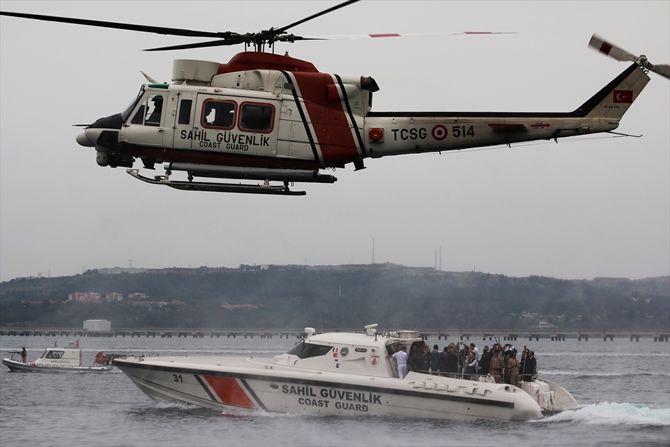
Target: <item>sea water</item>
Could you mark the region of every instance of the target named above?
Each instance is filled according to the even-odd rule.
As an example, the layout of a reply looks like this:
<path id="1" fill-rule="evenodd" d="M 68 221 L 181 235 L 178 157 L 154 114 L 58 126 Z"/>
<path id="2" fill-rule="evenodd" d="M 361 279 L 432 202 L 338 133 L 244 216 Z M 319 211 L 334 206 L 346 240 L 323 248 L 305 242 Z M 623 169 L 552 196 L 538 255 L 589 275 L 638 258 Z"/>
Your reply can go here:
<path id="1" fill-rule="evenodd" d="M 535 351 L 540 375 L 566 388 L 583 407 L 528 422 L 472 421 L 468 422 L 380 417 L 328 417 L 260 412 L 247 416 L 223 413 L 190 405 L 157 403 L 145 395 L 118 369 L 103 374 L 85 373 L 46 374 L 34 373 L 11 373 L 3 365 L 0 374 L 0 446 L 63 446 L 81 445 L 112 446 L 379 446 L 448 445 L 473 447 L 488 446 L 670 446 L 670 343 L 642 339 L 637 342 L 621 338 L 616 340 L 514 341 L 519 350 L 525 345 Z M 86 364 L 91 364 L 99 351 L 121 354 L 172 355 L 216 354 L 270 357 L 289 350 L 297 340 L 247 338 L 85 338 L 80 340 Z M 0 343 L 2 358 L 25 346 L 29 352 L 28 360 L 34 360 L 49 345 L 66 346 L 68 338 L 1 336 Z M 481 349 L 491 341 L 469 339 Z M 429 344 L 444 345 L 444 341 L 427 340 Z"/>

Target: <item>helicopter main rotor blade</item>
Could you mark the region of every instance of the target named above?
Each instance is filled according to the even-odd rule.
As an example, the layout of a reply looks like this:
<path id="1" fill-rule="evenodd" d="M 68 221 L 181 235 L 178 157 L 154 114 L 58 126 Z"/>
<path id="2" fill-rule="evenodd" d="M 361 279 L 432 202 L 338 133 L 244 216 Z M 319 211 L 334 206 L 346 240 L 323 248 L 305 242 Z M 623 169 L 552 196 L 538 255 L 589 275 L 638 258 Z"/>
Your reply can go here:
<path id="1" fill-rule="evenodd" d="M 397 33 L 393 32 L 389 33 L 373 33 L 363 34 L 341 35 L 328 35 L 314 36 L 302 38 L 302 40 L 331 40 L 362 39 L 366 39 L 370 38 L 374 39 L 383 38 L 411 37 L 453 36 L 468 35 L 493 35 L 516 34 L 518 32 L 500 32 L 478 31 L 464 31 L 462 32 L 449 32 L 427 33 Z"/>
<path id="2" fill-rule="evenodd" d="M 280 28 L 272 30 L 278 34 L 280 34 L 293 27 L 306 22 L 313 19 L 347 6 L 354 3 L 358 2 L 360 0 L 349 0 L 337 5 L 332 7 L 290 24 Z"/>
<path id="3" fill-rule="evenodd" d="M 225 39 L 236 33 L 224 32 L 212 32 L 173 28 L 112 22 L 64 17 L 0 11 L 0 15 L 52 22 L 64 23 L 97 27 L 117 29 L 168 35 L 192 37 L 205 37 Z"/>
<path id="4" fill-rule="evenodd" d="M 211 47 L 222 46 L 227 46 L 239 44 L 244 42 L 244 39 L 236 38 L 232 38 L 225 40 L 219 40 L 203 42 L 170 46 L 145 49 L 143 51 L 151 52 L 176 50 L 191 49 Z"/>

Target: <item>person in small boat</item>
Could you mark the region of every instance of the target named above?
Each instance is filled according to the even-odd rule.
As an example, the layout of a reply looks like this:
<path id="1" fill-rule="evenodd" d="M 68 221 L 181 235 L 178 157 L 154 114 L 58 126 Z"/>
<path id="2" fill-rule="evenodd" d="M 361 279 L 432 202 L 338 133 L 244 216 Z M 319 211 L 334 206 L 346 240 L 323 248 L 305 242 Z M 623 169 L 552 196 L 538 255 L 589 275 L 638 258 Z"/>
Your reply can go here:
<path id="1" fill-rule="evenodd" d="M 25 363 L 27 362 L 27 351 L 25 347 L 23 347 L 21 352 L 22 362 Z"/>

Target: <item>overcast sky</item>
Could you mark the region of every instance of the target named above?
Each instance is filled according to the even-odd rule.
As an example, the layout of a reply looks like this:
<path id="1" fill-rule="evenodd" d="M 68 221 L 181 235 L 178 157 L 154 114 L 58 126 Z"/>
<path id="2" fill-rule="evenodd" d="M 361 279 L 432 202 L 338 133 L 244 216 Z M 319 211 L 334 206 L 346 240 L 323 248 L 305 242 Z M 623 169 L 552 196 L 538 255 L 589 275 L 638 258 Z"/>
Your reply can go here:
<path id="1" fill-rule="evenodd" d="M 374 261 L 432 267 L 440 250 L 443 271 L 478 271 L 515 276 L 539 275 L 575 279 L 604 276 L 639 278 L 670 274 L 670 81 L 651 73 L 651 81 L 622 121 L 619 132 L 644 135 L 640 138 L 592 137 L 449 153 L 410 155 L 366 161 L 367 170 L 354 172 L 353 167 L 337 170 L 338 182 L 332 185 L 304 184 L 305 198 L 180 191 L 142 183 L 125 174 L 125 168 L 103 168 L 96 165 L 94 149 L 81 147 L 74 141 L 81 124 L 122 111 L 145 81 L 140 69 L 159 81 L 169 81 L 174 57 L 225 62 L 242 48 L 213 48 L 181 52 L 145 53 L 140 49 L 192 42 L 184 38 L 1 17 L 0 22 L 0 276 L 2 281 L 25 276 L 63 276 L 103 267 L 236 267 L 242 264 L 326 264 L 371 263 L 374 238 Z M 652 63 L 670 63 L 670 1 L 431 1 L 363 1 L 292 29 L 303 36 L 393 32 L 412 33 L 475 31 L 514 31 L 519 34 L 492 36 L 449 36 L 320 41 L 278 45 L 277 51 L 310 61 L 322 72 L 375 77 L 381 89 L 375 96 L 373 110 L 496 111 L 572 111 L 627 67 L 586 47 L 594 32 L 635 54 L 646 54 Z M 337 3 L 333 1 L 204 2 L 150 1 L 1 1 L 1 10 L 213 31 L 249 32 L 286 25 Z"/>

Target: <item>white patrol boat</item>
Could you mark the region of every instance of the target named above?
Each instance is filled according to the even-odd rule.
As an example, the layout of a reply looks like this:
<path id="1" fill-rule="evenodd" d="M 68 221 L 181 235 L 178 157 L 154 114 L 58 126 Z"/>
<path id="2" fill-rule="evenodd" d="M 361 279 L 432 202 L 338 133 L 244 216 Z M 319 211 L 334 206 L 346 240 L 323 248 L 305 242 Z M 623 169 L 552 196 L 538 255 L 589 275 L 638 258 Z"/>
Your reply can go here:
<path id="1" fill-rule="evenodd" d="M 407 348 L 424 341 L 416 331 L 404 331 L 377 335 L 375 325 L 366 326 L 366 333 L 332 333 L 316 334 L 313 328 L 305 328 L 306 337 L 286 353 L 272 358 L 217 356 L 131 357 L 112 360 L 145 394 L 158 401 L 178 401 L 223 411 L 244 412 L 263 410 L 272 412 L 351 416 L 370 415 L 422 418 L 470 420 L 474 419 L 525 420 L 541 418 L 544 411 L 554 412 L 578 407 L 575 400 L 564 388 L 545 380 L 528 381 L 520 388 L 508 384 L 496 383 L 489 375 L 473 380 L 410 372 L 402 379 L 398 378 L 395 362 L 390 356 L 399 345 Z"/>
<path id="2" fill-rule="evenodd" d="M 106 356 L 101 351 L 96 355 L 95 366 L 84 366 L 82 362 L 82 352 L 79 346 L 78 342 L 70 341 L 67 347 L 63 348 L 53 347 L 47 348 L 40 358 L 32 362 L 24 362 L 20 360 L 15 360 L 14 356 L 21 353 L 13 352 L 11 358 L 4 358 L 1 362 L 5 365 L 12 371 L 17 372 L 50 372 L 54 373 L 65 372 L 106 372 L 111 370 L 113 366 L 107 362 Z"/>

